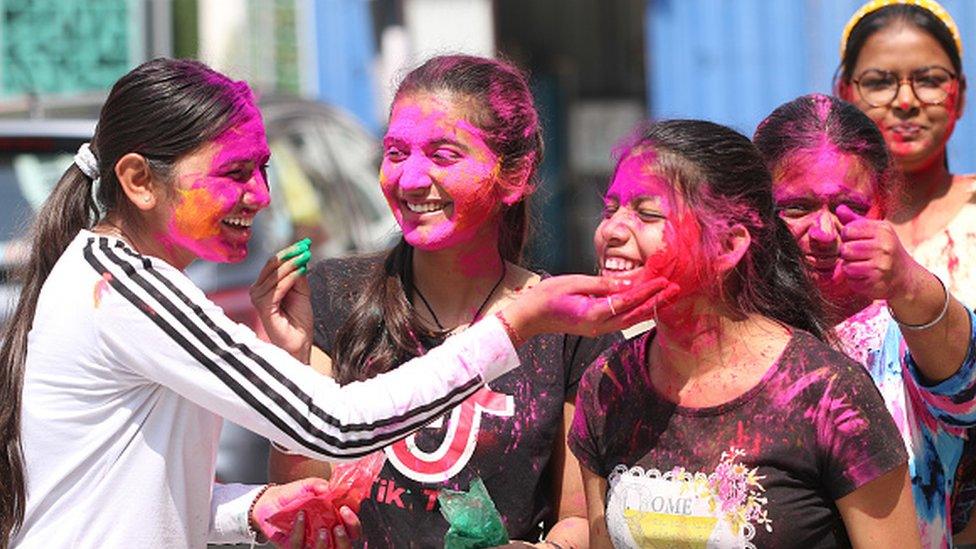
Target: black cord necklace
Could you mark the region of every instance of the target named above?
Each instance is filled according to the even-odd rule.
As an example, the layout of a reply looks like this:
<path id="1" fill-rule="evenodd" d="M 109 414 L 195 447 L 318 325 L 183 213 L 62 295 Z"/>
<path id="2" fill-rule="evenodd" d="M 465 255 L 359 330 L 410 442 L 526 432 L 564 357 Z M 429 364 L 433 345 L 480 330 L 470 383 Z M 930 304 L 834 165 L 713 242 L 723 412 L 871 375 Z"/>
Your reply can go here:
<path id="1" fill-rule="evenodd" d="M 506 275 L 506 266 L 504 260 L 502 262 L 502 270 L 501 275 L 476 311 L 470 322 L 472 324 L 477 321 L 492 297 L 503 281 Z M 414 292 L 420 299 L 426 309 L 433 319 L 439 330 L 443 333 L 448 333 L 449 331 L 445 329 L 428 301 L 412 281 L 411 285 Z"/>

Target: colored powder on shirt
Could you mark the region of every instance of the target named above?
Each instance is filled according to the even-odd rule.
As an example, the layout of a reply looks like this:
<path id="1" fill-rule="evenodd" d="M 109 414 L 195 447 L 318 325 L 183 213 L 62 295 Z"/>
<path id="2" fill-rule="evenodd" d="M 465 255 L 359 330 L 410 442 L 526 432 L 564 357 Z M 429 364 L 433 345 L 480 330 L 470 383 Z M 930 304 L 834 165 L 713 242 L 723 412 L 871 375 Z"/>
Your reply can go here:
<path id="1" fill-rule="evenodd" d="M 112 277 L 111 273 L 105 273 L 102 278 L 95 284 L 93 294 L 93 301 L 95 309 L 99 308 L 103 294 L 109 290 Z"/>

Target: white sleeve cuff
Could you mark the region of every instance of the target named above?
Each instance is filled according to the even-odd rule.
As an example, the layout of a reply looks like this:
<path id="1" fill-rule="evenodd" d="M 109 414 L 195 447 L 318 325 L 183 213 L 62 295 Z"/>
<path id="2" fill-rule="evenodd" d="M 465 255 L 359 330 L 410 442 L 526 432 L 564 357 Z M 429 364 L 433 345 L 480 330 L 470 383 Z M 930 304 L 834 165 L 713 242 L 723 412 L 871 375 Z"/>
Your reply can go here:
<path id="1" fill-rule="evenodd" d="M 488 315 L 465 331 L 452 337 L 451 339 L 466 338 L 464 342 L 471 353 L 478 358 L 474 360 L 461 354 L 471 362 L 481 362 L 486 363 L 483 375 L 485 384 L 489 382 L 519 366 L 520 362 L 515 348 L 505 328 L 499 319 L 494 315 Z"/>
<path id="2" fill-rule="evenodd" d="M 262 485 L 224 484 L 214 483 L 211 501 L 211 525 L 209 539 L 209 543 L 222 544 L 246 543 L 252 541 L 248 515 L 252 503 L 264 486 Z"/>

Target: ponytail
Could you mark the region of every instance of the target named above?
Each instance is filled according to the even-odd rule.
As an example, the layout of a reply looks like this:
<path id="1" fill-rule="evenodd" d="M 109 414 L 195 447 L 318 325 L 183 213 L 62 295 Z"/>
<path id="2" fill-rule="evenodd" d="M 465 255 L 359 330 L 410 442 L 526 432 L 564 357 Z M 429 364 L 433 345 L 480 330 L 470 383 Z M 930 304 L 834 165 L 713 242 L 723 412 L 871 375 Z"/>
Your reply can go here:
<path id="1" fill-rule="evenodd" d="M 822 341 L 831 342 L 832 332 L 825 315 L 826 303 L 808 275 L 803 256 L 794 237 L 785 223 L 778 215 L 767 216 L 767 223 L 762 232 L 767 234 L 760 237 L 766 244 L 755 246 L 754 254 L 739 264 L 736 271 L 738 278 L 750 281 L 739 285 L 740 291 L 731 299 L 738 304 L 739 310 L 752 310 L 786 325 L 806 331 Z"/>
<path id="2" fill-rule="evenodd" d="M 524 200 L 516 203 L 504 210 L 501 219 L 501 227 L 498 244 L 499 253 L 503 260 L 516 264 L 520 264 L 524 247 L 529 235 L 528 204 Z"/>
<path id="3" fill-rule="evenodd" d="M 92 180 L 85 175 L 78 166 L 72 164 L 63 175 L 35 219 L 29 238 L 31 254 L 29 260 L 15 275 L 14 279 L 22 284 L 19 300 L 12 318 L 0 333 L 0 400 L 4 403 L 0 410 L 0 430 L 2 434 L 3 446 L 0 456 L 0 546 L 5 547 L 24 519 L 26 490 L 20 431 L 22 393 L 28 334 L 32 326 L 38 298 L 43 285 L 58 259 L 80 230 L 91 227 L 99 214 L 92 196 Z"/>
<path id="4" fill-rule="evenodd" d="M 402 238 L 370 276 L 369 282 L 353 309 L 349 318 L 338 331 L 335 342 L 333 372 L 338 383 L 345 384 L 353 381 L 367 379 L 392 369 L 409 359 L 424 354 L 419 334 L 433 335 L 420 322 L 407 296 L 407 290 L 412 284 L 412 249 Z"/>

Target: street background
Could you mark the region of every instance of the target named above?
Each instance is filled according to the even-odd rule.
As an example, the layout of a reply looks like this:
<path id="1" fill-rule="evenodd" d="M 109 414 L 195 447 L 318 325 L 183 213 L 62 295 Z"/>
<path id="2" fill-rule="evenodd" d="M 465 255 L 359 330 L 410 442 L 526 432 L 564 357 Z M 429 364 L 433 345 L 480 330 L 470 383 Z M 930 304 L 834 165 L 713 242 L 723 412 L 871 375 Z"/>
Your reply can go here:
<path id="1" fill-rule="evenodd" d="M 454 52 L 506 57 L 528 70 L 544 120 L 547 145 L 544 184 L 534 204 L 539 228 L 532 245 L 531 263 L 552 272 L 593 270 L 590 233 L 596 222 L 600 189 L 607 182 L 612 144 L 642 117 L 695 117 L 726 123 L 750 136 L 760 119 L 779 104 L 805 92 L 828 92 L 837 63 L 840 31 L 861 0 L 0 0 L 0 116 L 90 116 L 112 82 L 140 62 L 161 55 L 197 58 L 237 78 L 247 79 L 261 94 L 299 96 L 327 102 L 349 113 L 374 135 L 381 135 L 392 89 L 400 76 L 432 54 Z M 956 172 L 976 172 L 976 117 L 963 117 L 949 146 L 951 165 Z M 947 0 L 942 2 L 958 23 L 966 47 L 976 35 L 976 1 Z M 963 55 L 967 71 L 973 74 L 972 56 Z"/>
<path id="2" fill-rule="evenodd" d="M 527 71 L 544 124 L 546 147 L 542 186 L 532 201 L 537 228 L 529 249 L 529 265 L 553 273 L 595 271 L 591 239 L 600 211 L 600 196 L 612 170 L 611 149 L 636 123 L 645 118 L 704 118 L 732 126 L 750 137 L 759 121 L 778 105 L 804 93 L 829 92 L 838 61 L 840 31 L 862 0 L 0 0 L 0 301 L 17 291 L 7 285 L 7 264 L 16 261 L 21 229 L 70 161 L 112 83 L 140 62 L 160 56 L 197 58 L 235 78 L 248 80 L 260 96 L 271 143 L 273 208 L 265 214 L 247 266 L 194 265 L 191 277 L 237 320 L 254 324 L 245 289 L 269 253 L 296 238 L 312 236 L 317 257 L 384 248 L 396 238 L 395 226 L 378 189 L 379 145 L 392 93 L 400 77 L 432 55 L 459 52 L 508 58 Z M 261 481 L 267 444 L 227 427 L 217 468 L 224 480 Z M 958 124 L 949 147 L 951 169 L 957 173 L 976 172 L 976 115 L 968 114 Z M 976 1 L 940 0 L 959 25 L 966 51 L 976 51 Z M 966 73 L 976 74 L 972 54 L 963 54 Z M 70 128 L 49 124 L 61 119 L 84 119 Z"/>

